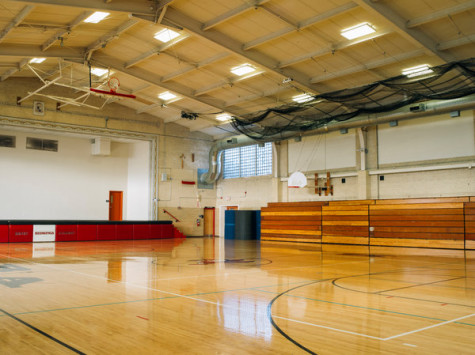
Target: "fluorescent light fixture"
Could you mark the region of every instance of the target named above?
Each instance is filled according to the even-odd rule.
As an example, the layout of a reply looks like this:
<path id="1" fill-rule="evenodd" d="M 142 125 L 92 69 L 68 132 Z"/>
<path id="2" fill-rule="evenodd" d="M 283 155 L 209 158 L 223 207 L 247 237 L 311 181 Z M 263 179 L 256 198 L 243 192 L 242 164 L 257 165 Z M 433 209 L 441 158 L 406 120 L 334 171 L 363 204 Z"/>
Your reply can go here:
<path id="1" fill-rule="evenodd" d="M 155 34 L 154 37 L 156 39 L 164 43 L 166 43 L 172 40 L 180 35 L 180 34 L 172 30 L 168 29 L 163 29 Z"/>
<path id="2" fill-rule="evenodd" d="M 231 72 L 236 75 L 241 76 L 254 72 L 256 69 L 255 67 L 247 63 L 245 64 L 244 64 L 231 68 Z"/>
<path id="3" fill-rule="evenodd" d="M 370 24 L 366 22 L 365 22 L 349 28 L 344 29 L 341 31 L 341 35 L 350 40 L 361 37 L 367 35 L 376 31 L 374 27 Z"/>
<path id="4" fill-rule="evenodd" d="M 225 121 L 229 121 L 231 119 L 231 115 L 230 115 L 226 113 L 220 113 L 222 114 L 218 114 L 216 117 L 217 120 L 225 122 Z"/>
<path id="5" fill-rule="evenodd" d="M 47 59 L 45 58 L 33 58 L 28 62 L 31 63 L 39 63 L 37 64 L 41 63 Z"/>
<path id="6" fill-rule="evenodd" d="M 422 64 L 424 65 L 414 66 L 416 67 L 407 68 L 402 70 L 402 74 L 407 76 L 409 78 L 422 75 L 433 73 L 433 72 L 432 68 L 431 70 L 428 64 Z"/>
<path id="7" fill-rule="evenodd" d="M 165 101 L 168 101 L 173 99 L 177 97 L 177 96 L 172 93 L 169 92 L 169 90 L 158 95 L 159 98 Z"/>
<path id="8" fill-rule="evenodd" d="M 107 72 L 108 74 L 108 69 L 98 68 L 91 68 L 91 73 L 96 76 L 100 77 L 106 74 Z"/>
<path id="9" fill-rule="evenodd" d="M 95 12 L 87 18 L 84 21 L 84 22 L 89 23 L 97 23 L 101 21 L 107 17 L 110 13 L 106 12 L 102 12 L 96 11 L 98 12 Z"/>
<path id="10" fill-rule="evenodd" d="M 304 93 L 304 94 L 297 95 L 292 97 L 292 100 L 298 103 L 304 103 L 313 100 L 313 96 L 309 95 L 311 94 Z"/>

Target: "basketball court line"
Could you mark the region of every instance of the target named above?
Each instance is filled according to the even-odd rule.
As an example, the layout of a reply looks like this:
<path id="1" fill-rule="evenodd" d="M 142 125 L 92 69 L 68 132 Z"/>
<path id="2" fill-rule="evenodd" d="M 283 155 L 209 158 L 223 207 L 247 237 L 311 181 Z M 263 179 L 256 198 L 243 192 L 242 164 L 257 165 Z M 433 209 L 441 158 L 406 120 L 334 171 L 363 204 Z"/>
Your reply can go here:
<path id="1" fill-rule="evenodd" d="M 472 313 L 472 314 L 464 316 L 451 320 L 447 321 L 437 324 L 425 327 L 415 330 L 403 333 L 389 337 L 382 339 L 384 341 L 390 340 L 404 336 L 412 334 L 426 330 L 438 327 L 444 325 L 456 322 L 463 319 L 469 318 L 475 316 L 475 313 Z"/>
<path id="2" fill-rule="evenodd" d="M 211 301 L 167 291 L 165 291 L 149 287 L 121 281 L 112 280 L 106 277 L 99 276 L 53 266 L 53 265 L 44 264 L 20 258 L 0 254 L 0 256 L 22 261 L 28 263 L 41 266 L 58 271 L 69 272 L 87 277 L 103 280 L 110 280 L 116 283 L 122 284 L 138 288 L 162 293 L 174 296 L 177 298 L 182 298 L 214 305 L 225 308 L 229 308 L 240 311 L 248 311 L 244 306 L 243 308 L 231 306 L 218 302 Z M 475 314 L 472 314 L 462 317 L 419 329 L 385 338 L 376 337 L 365 334 L 358 333 L 336 328 L 301 321 L 294 319 L 277 316 L 273 316 L 273 317 L 295 323 L 302 324 L 349 334 L 369 338 L 376 340 L 385 341 L 399 337 L 419 332 L 428 329 L 452 323 L 462 319 L 468 318 L 474 316 Z M 407 268 L 403 270 L 394 270 L 375 273 L 375 274 L 394 273 L 394 272 L 407 271 Z M 311 283 L 320 283 L 320 282 L 336 280 L 334 277 L 330 278 L 317 280 Z M 360 277 L 368 274 L 347 276 L 348 278 L 353 277 Z M 263 311 L 261 315 L 265 315 Z M 415 267 L 418 268 L 425 268 L 423 267 Z"/>
<path id="3" fill-rule="evenodd" d="M 425 319 L 439 321 L 447 321 L 444 319 L 430 317 L 414 314 L 405 313 L 368 307 L 337 302 L 317 299 L 301 296 L 296 295 L 286 294 L 287 297 L 304 299 L 312 301 L 344 306 L 362 309 L 372 311 L 387 313 L 397 315 L 401 315 L 405 316 Z M 260 290 L 257 287 L 256 290 L 262 292 L 266 293 L 279 294 L 276 292 Z M 461 324 L 471 326 L 475 326 L 475 324 L 463 323 L 459 323 Z"/>

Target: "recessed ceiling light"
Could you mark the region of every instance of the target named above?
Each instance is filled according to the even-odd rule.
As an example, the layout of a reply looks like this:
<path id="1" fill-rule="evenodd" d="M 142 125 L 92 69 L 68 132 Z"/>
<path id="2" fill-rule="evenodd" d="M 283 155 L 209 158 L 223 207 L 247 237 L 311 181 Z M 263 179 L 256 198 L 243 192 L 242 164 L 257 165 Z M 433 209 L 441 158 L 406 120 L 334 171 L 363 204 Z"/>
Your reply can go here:
<path id="1" fill-rule="evenodd" d="M 216 116 L 216 119 L 220 121 L 229 121 L 231 119 L 231 115 L 230 115 L 226 113 L 221 113 Z"/>
<path id="2" fill-rule="evenodd" d="M 108 74 L 108 69 L 98 68 L 91 68 L 91 73 L 96 76 L 100 77 L 106 74 L 107 72 Z"/>
<path id="3" fill-rule="evenodd" d="M 155 34 L 154 37 L 156 39 L 164 43 L 166 43 L 172 40 L 180 35 L 180 34 L 172 30 L 168 29 L 163 29 Z"/>
<path id="4" fill-rule="evenodd" d="M 402 70 L 402 74 L 407 76 L 409 78 L 422 75 L 433 73 L 433 72 L 432 68 L 431 70 L 428 64 L 422 64 L 424 65 L 414 66 L 416 67 L 407 68 Z"/>
<path id="5" fill-rule="evenodd" d="M 376 31 L 374 27 L 370 24 L 366 22 L 365 22 L 349 28 L 344 29 L 341 31 L 341 35 L 350 40 L 361 37 L 367 35 Z"/>
<path id="6" fill-rule="evenodd" d="M 313 98 L 313 96 L 309 94 L 305 93 L 303 94 L 297 95 L 292 97 L 292 100 L 298 103 L 304 103 L 312 100 Z"/>
<path id="7" fill-rule="evenodd" d="M 110 13 L 106 12 L 102 12 L 96 11 L 98 12 L 95 12 L 87 18 L 84 21 L 84 22 L 89 23 L 97 23 L 101 21 L 107 17 Z"/>
<path id="8" fill-rule="evenodd" d="M 177 96 L 172 93 L 169 92 L 169 90 L 158 95 L 159 98 L 165 101 L 168 101 L 173 99 L 177 97 Z"/>
<path id="9" fill-rule="evenodd" d="M 28 62 L 31 63 L 41 63 L 47 59 L 45 58 L 33 58 Z"/>
<path id="10" fill-rule="evenodd" d="M 256 69 L 255 67 L 251 65 L 246 63 L 247 64 L 244 64 L 231 68 L 231 72 L 236 75 L 241 76 L 254 72 Z"/>

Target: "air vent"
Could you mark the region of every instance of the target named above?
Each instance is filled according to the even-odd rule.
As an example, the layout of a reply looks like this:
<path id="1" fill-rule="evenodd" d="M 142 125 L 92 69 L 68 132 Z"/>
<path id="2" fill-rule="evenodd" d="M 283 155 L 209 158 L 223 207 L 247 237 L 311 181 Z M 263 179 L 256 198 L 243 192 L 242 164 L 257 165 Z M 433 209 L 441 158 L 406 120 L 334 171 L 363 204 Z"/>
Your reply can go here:
<path id="1" fill-rule="evenodd" d="M 4 147 L 15 148 L 16 146 L 16 137 L 14 136 L 0 135 L 0 147 Z"/>
<path id="2" fill-rule="evenodd" d="M 49 151 L 57 152 L 58 150 L 58 141 L 56 140 L 50 140 L 38 138 L 27 137 L 26 147 L 27 149 L 31 149 Z"/>

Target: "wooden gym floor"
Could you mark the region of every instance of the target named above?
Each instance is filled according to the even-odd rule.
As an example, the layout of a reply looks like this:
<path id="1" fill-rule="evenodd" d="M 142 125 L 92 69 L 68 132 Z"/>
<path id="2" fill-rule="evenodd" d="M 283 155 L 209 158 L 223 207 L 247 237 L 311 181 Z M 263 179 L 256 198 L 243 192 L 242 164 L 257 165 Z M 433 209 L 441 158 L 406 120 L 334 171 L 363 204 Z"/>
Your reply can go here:
<path id="1" fill-rule="evenodd" d="M 328 354 L 475 354 L 475 251 L 461 251 L 298 244 L 246 241 L 225 241 L 221 238 L 192 238 L 184 240 L 126 241 L 108 242 L 76 242 L 49 244 L 0 244 L 0 354 L 303 354 L 307 353 Z"/>

